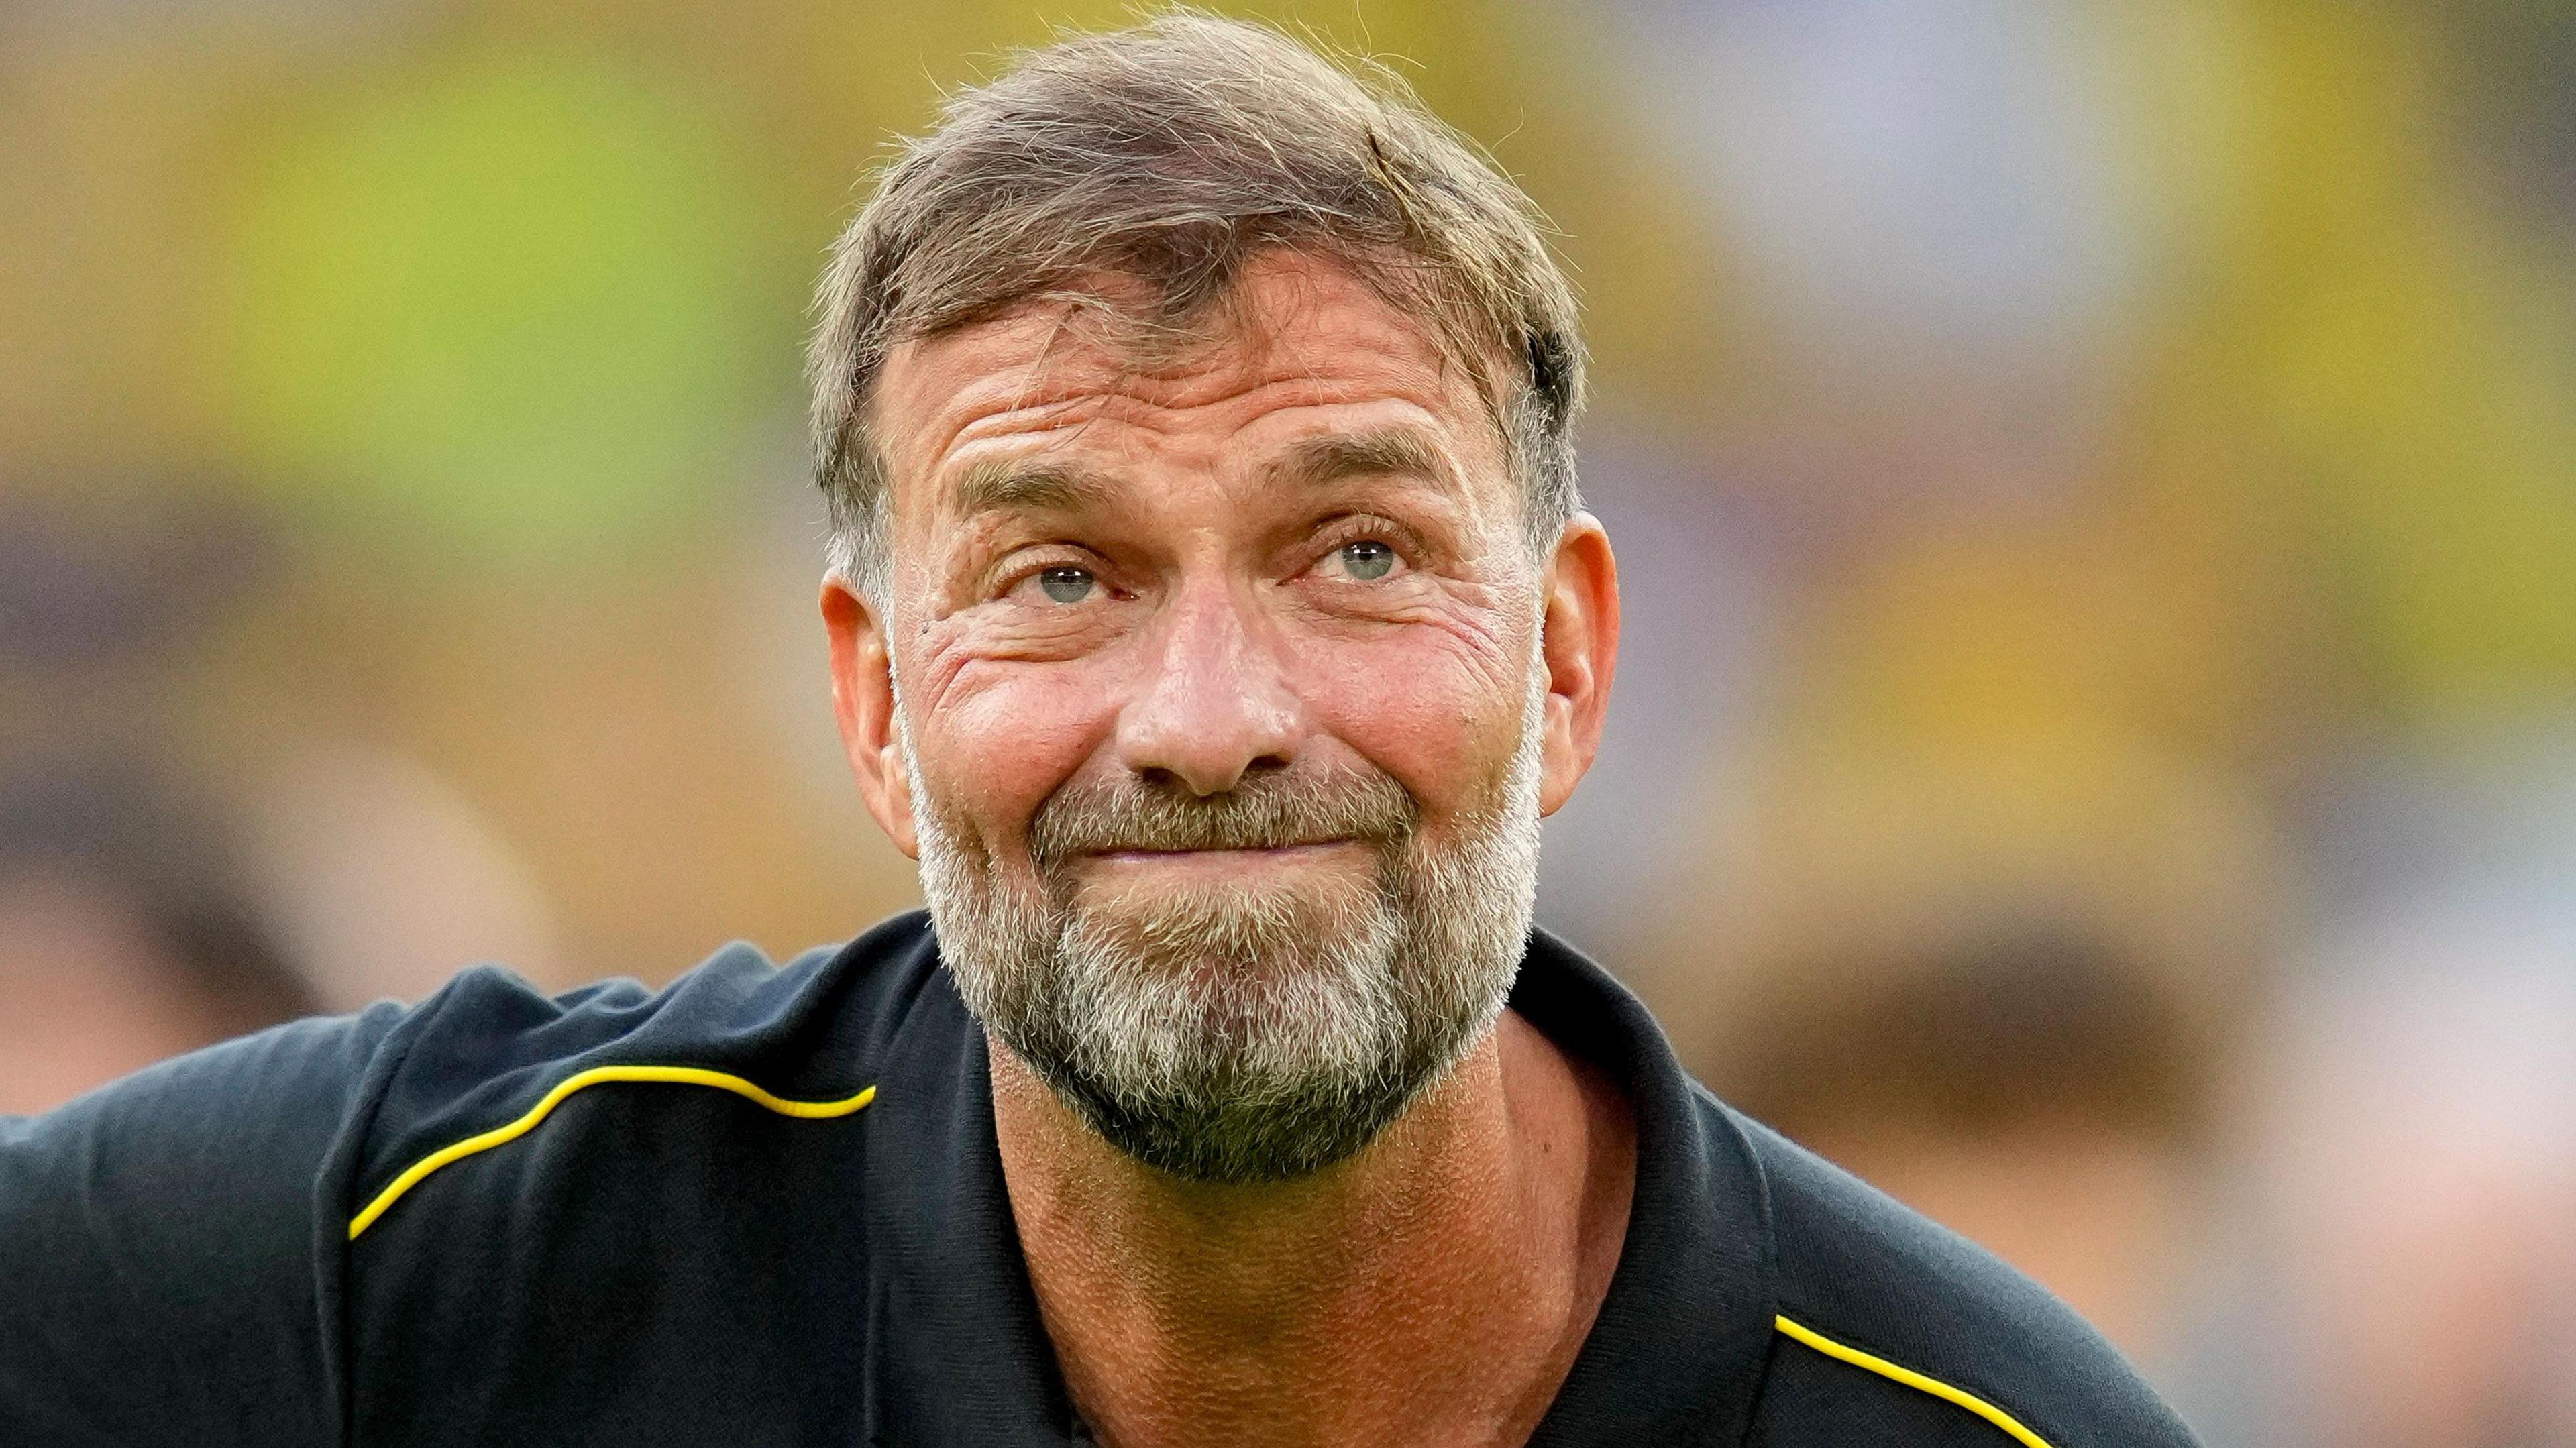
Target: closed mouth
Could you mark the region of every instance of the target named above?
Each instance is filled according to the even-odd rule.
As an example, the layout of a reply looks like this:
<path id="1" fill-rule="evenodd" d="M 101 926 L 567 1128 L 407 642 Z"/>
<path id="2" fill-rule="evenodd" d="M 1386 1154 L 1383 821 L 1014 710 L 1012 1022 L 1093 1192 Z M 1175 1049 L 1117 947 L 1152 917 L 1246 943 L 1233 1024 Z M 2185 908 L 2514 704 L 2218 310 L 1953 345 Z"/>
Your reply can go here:
<path id="1" fill-rule="evenodd" d="M 1302 855 L 1322 852 L 1355 842 L 1353 837 L 1341 836 L 1315 840 L 1256 846 L 1220 846 L 1176 849 L 1117 847 L 1086 852 L 1095 858 L 1113 861 L 1149 862 L 1227 856 L 1249 859 L 1264 858 L 1290 859 Z"/>

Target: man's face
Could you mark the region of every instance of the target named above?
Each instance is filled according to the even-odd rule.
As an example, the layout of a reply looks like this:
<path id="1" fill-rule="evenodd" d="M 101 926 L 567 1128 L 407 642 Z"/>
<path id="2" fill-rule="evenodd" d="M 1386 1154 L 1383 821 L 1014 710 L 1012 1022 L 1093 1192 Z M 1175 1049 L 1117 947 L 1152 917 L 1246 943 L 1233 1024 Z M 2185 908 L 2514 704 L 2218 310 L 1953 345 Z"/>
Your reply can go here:
<path id="1" fill-rule="evenodd" d="M 875 420 L 892 476 L 892 564 L 883 620 L 827 589 L 843 721 L 878 815 L 918 856 L 947 959 L 982 1020 L 1111 1140 L 1168 1171 L 1226 1181 L 1294 1176 L 1356 1151 L 1480 1036 L 1499 1010 L 1527 928 L 1539 813 L 1572 786 L 1550 739 L 1572 736 L 1542 643 L 1554 565 L 1531 557 L 1498 430 L 1472 382 L 1414 327 L 1337 267 L 1281 252 L 1246 270 L 1229 334 L 1147 366 L 1042 307 L 896 351 L 880 376 Z M 890 667 L 894 719 L 871 726 L 864 695 Z"/>

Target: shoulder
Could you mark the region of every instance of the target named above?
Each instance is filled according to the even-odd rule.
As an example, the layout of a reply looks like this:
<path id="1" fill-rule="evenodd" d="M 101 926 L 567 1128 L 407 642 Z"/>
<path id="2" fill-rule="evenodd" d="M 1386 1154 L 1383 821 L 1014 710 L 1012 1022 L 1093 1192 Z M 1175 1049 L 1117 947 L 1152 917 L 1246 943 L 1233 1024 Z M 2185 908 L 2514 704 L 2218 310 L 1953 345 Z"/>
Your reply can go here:
<path id="1" fill-rule="evenodd" d="M 2114 1348 L 2067 1306 L 1996 1258 L 1780 1136 L 1709 1099 L 1703 1110 L 1723 1115 L 1748 1143 L 1763 1177 L 1773 1231 L 1776 1328 L 1752 1442 L 1769 1445 L 1878 1441 L 2055 1448 L 2112 1444 L 2189 1448 L 2192 1436 Z"/>
<path id="2" fill-rule="evenodd" d="M 42 1231 L 97 1236 L 102 1250 L 147 1260 L 165 1252 L 202 1257 L 209 1267 L 253 1238 L 286 1243 L 299 1258 L 306 1245 L 297 1227 L 309 1217 L 318 1176 L 365 1093 L 364 1082 L 384 1040 L 399 1027 L 401 1008 L 387 1003 L 353 1016 L 297 1021 L 162 1062 L 33 1118 L 0 1117 L 0 1235 L 23 1243 Z M 44 1266 L 37 1256 L 12 1253 L 0 1260 L 0 1284 L 12 1269 Z"/>
<path id="3" fill-rule="evenodd" d="M 483 967 L 463 973 L 406 1017 L 383 1045 L 382 1082 L 353 1168 L 352 1236 L 358 1235 L 398 1198 L 442 1168 L 536 1131 L 574 1098 L 633 1099 L 643 1087 L 693 1099 L 709 1091 L 787 1118 L 817 1119 L 853 1114 L 869 1104 L 869 1081 L 937 972 L 937 953 L 924 915 L 915 912 L 892 918 L 840 948 L 812 951 L 778 966 L 748 944 L 731 944 L 657 992 L 631 980 L 612 980 L 551 997 L 509 972 Z"/>
<path id="4" fill-rule="evenodd" d="M 315 1208 L 379 1047 L 401 1016 L 390 1004 L 350 1017 L 301 1021 L 163 1062 L 36 1118 L 0 1118 L 0 1299 L 15 1310 L 0 1311 L 0 1441 L 156 1443 L 191 1440 L 188 1424 L 236 1424 L 240 1440 L 288 1444 L 329 1438 L 327 1353 L 315 1260 L 324 1233 Z"/>

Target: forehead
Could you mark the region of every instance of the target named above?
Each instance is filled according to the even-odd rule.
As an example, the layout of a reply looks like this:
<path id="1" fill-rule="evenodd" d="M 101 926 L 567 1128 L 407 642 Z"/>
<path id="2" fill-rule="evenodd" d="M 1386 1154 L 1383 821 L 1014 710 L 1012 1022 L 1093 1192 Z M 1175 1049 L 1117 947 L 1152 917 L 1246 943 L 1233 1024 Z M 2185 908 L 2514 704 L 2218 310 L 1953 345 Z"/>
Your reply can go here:
<path id="1" fill-rule="evenodd" d="M 890 465 L 899 510 L 920 480 L 946 477 L 976 455 L 1119 439 L 1180 450 L 1238 446 L 1248 433 L 1278 433 L 1283 440 L 1311 427 L 1402 425 L 1421 432 L 1471 473 L 1498 471 L 1501 435 L 1474 375 L 1445 355 L 1423 326 L 1394 309 L 1351 273 L 1328 261 L 1283 251 L 1254 260 L 1200 338 L 1143 354 L 1122 333 L 1066 303 L 1034 304 L 987 323 L 897 347 L 879 375 L 874 430 Z"/>

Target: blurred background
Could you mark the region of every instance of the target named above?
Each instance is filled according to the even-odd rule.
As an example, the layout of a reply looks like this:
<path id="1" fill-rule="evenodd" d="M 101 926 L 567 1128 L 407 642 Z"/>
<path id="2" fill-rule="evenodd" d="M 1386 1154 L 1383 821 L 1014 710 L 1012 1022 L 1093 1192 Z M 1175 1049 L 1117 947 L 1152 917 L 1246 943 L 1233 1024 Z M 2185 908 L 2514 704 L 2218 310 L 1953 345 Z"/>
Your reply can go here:
<path id="1" fill-rule="evenodd" d="M 1394 61 L 1550 210 L 1587 301 L 1600 386 L 1584 439 L 1585 487 L 1621 554 L 1631 620 L 1604 759 L 1548 835 L 1542 915 L 1646 993 L 1694 1067 L 1725 1094 L 2047 1280 L 2138 1356 L 2216 1448 L 2576 1443 L 2576 6 L 2502 0 L 1340 0 L 1249 9 Z M 883 146 L 1010 46 L 1123 18 L 1122 5 L 1011 0 L 11 0 L 0 8 L 0 1111 L 39 1109 L 137 1064 L 275 1019 L 425 993 L 462 964 L 497 958 L 555 987 L 613 973 L 662 981 L 736 935 L 781 954 L 848 935 L 917 895 L 850 790 L 829 721 L 797 368 L 809 279 Z"/>

